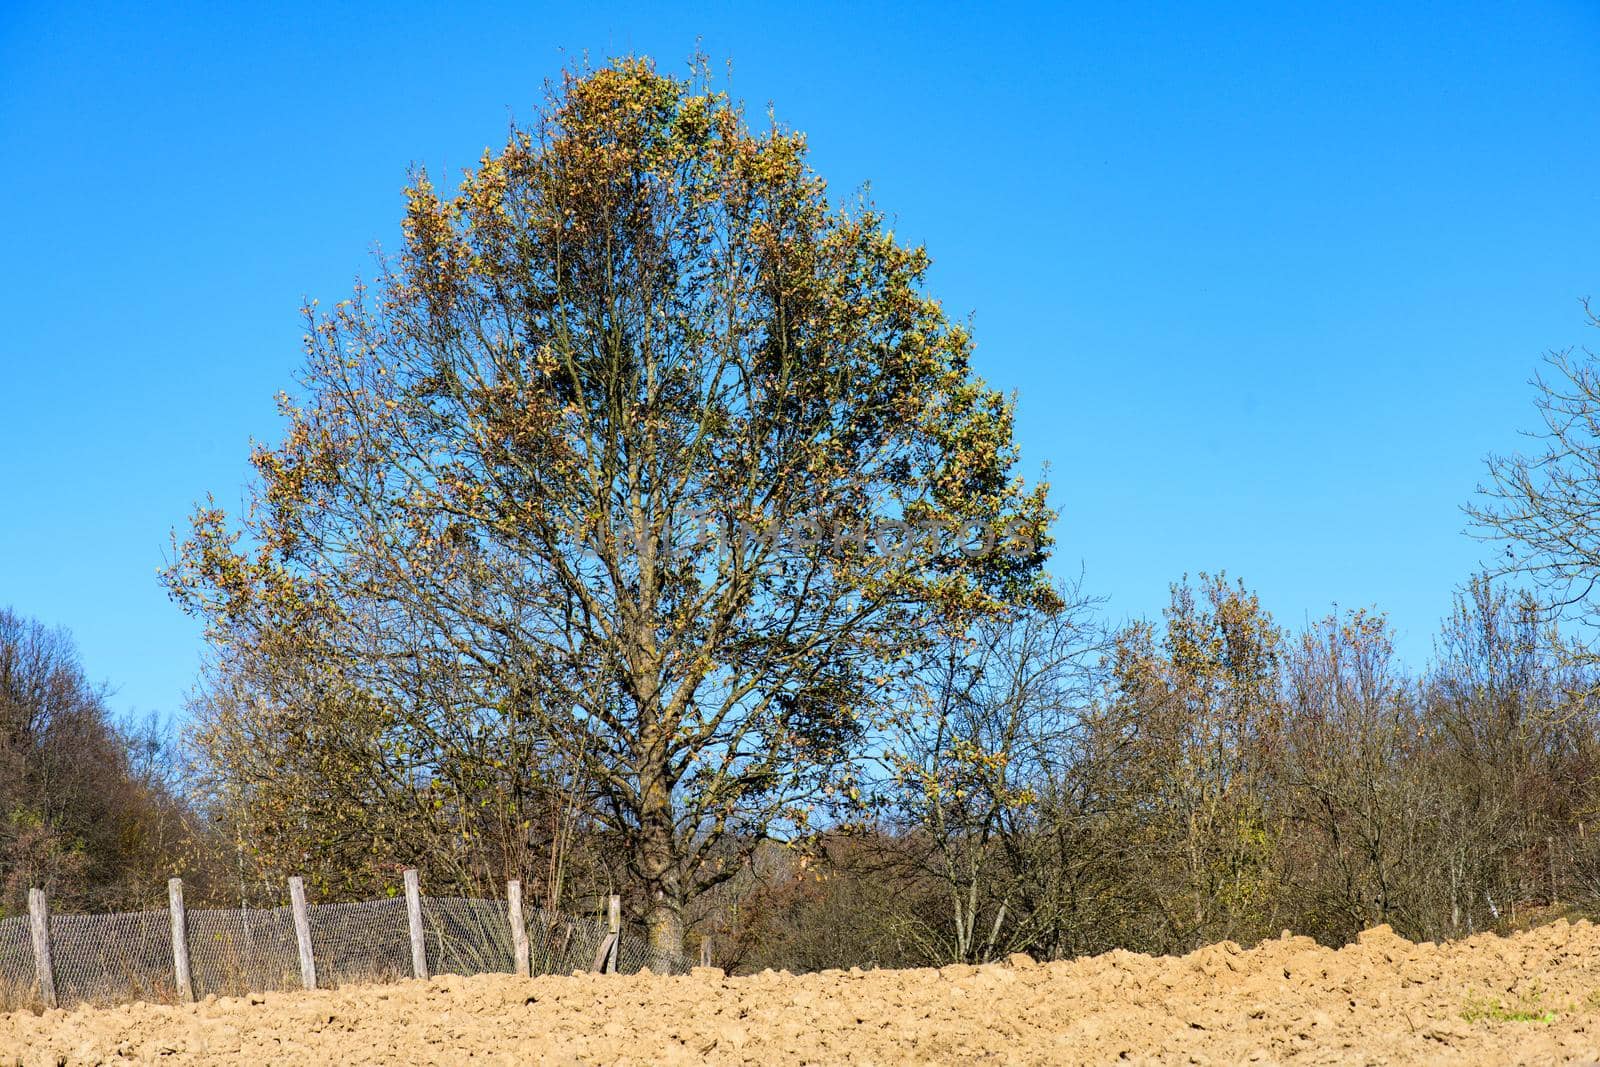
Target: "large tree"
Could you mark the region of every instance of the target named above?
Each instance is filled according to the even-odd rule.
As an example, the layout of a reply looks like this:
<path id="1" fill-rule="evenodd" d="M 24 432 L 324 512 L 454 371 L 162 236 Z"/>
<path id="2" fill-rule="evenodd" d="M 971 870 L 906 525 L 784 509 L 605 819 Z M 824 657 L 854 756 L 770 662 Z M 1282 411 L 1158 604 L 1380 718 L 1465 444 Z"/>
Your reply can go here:
<path id="1" fill-rule="evenodd" d="M 258 481 L 243 517 L 203 506 L 167 578 L 177 597 L 205 619 L 227 681 L 232 728 L 216 733 L 215 766 L 247 766 L 238 748 L 284 743 L 358 762 L 338 769 L 374 797 L 400 787 L 458 814 L 483 803 L 452 769 L 470 749 L 489 791 L 508 760 L 530 760 L 530 788 L 558 766 L 585 783 L 587 810 L 624 862 L 657 950 L 681 949 L 683 903 L 732 872 L 729 848 L 803 826 L 809 806 L 831 796 L 879 701 L 940 620 L 946 629 L 1037 594 L 1050 520 L 1043 489 L 1017 477 L 1011 404 L 970 371 L 971 339 L 923 290 L 927 254 L 899 243 L 869 204 L 836 205 L 807 164 L 805 138 L 774 124 L 756 132 L 700 70 L 680 80 L 628 59 L 564 77 L 533 128 L 517 128 L 446 196 L 420 171 L 408 187 L 403 246 L 375 285 L 325 314 L 309 308 L 303 389 L 281 402 L 289 426 L 281 445 L 254 452 Z M 305 827 L 308 815 L 257 797 L 271 820 Z M 483 736 L 521 737 L 527 743 L 483 752 Z"/>

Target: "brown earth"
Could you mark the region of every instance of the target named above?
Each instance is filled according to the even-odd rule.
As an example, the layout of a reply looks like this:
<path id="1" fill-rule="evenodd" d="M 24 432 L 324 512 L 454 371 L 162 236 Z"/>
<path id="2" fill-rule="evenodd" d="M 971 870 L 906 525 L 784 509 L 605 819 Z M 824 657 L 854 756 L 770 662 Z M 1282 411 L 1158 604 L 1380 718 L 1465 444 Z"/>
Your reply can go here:
<path id="1" fill-rule="evenodd" d="M 729 977 L 708 969 L 689 976 L 453 977 L 307 993 L 273 993 L 180 1006 L 144 1005 L 0 1015 L 0 1065 L 111 1063 L 685 1063 L 1092 1063 L 1600 1063 L 1600 926 L 1561 922 L 1506 938 L 1487 934 L 1447 945 L 1413 944 L 1380 927 L 1338 952 L 1301 938 L 1284 938 L 1247 950 L 1223 943 L 1182 957 L 1152 958 L 1124 952 L 1041 966 L 1022 956 L 1006 964 L 938 969 Z"/>

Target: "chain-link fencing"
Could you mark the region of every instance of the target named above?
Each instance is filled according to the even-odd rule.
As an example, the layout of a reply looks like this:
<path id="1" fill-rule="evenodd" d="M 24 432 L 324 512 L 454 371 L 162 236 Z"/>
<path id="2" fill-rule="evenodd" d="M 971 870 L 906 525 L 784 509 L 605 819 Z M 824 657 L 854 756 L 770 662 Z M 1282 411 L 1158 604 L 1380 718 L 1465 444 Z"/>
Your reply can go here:
<path id="1" fill-rule="evenodd" d="M 50 953 L 58 1006 L 178 999 L 171 912 L 165 909 L 129 913 L 49 916 Z M 302 988 L 300 956 L 292 908 L 187 909 L 187 950 L 195 998 Z M 318 987 L 387 982 L 413 977 L 407 901 L 400 896 L 361 902 L 308 905 L 305 912 Z M 420 901 L 426 960 L 429 974 L 516 973 L 514 939 L 505 900 L 421 896 Z M 604 921 L 531 907 L 524 912 L 531 975 L 595 970 L 611 928 Z M 28 916 L 0 918 L 0 1011 L 40 1004 L 40 986 Z M 618 931 L 613 968 L 619 973 L 686 973 L 687 960 L 652 951 L 641 927 L 623 922 Z"/>
<path id="2" fill-rule="evenodd" d="M 28 922 L 25 917 L 0 918 L 0 1010 L 29 1001 L 35 993 L 36 974 Z"/>
<path id="3" fill-rule="evenodd" d="M 297 946 L 291 908 L 283 907 L 268 909 L 196 909 L 187 911 L 188 938 L 192 977 L 197 994 L 241 995 L 247 992 L 299 988 L 300 976 Z M 320 905 L 311 911 L 340 905 Z"/>
<path id="4" fill-rule="evenodd" d="M 50 927 L 56 994 L 61 1005 L 130 999 L 170 1000 L 175 992 L 173 945 L 168 910 L 116 914 L 52 916 Z"/>

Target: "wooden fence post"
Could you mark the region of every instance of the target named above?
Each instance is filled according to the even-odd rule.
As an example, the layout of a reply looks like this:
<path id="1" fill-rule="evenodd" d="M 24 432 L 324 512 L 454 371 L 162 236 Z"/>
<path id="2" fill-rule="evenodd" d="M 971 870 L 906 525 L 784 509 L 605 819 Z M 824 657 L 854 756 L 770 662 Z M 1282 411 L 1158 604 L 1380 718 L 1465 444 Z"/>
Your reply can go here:
<path id="1" fill-rule="evenodd" d="M 30 888 L 28 899 L 33 950 L 37 978 L 41 997 L 47 1008 L 56 1008 L 58 1004 L 55 983 L 49 924 L 49 909 L 44 889 Z"/>
<path id="2" fill-rule="evenodd" d="M 617 935 L 609 933 L 604 936 L 598 949 L 593 963 L 592 970 L 601 973 L 607 973 L 617 939 Z"/>
<path id="3" fill-rule="evenodd" d="M 424 935 L 419 878 L 419 872 L 414 868 L 404 870 L 404 879 L 411 953 L 414 977 L 426 980 L 429 976 L 426 955 L 426 944 Z"/>
<path id="4" fill-rule="evenodd" d="M 294 876 L 289 879 L 292 911 L 297 943 L 303 989 L 311 990 L 317 988 L 317 977 L 309 923 L 309 918 L 302 877 Z"/>
<path id="5" fill-rule="evenodd" d="M 620 953 L 621 913 L 621 899 L 619 895 L 612 894 L 609 899 L 608 906 L 608 925 L 611 936 L 611 946 L 608 960 L 605 969 L 605 973 L 617 973 Z"/>
<path id="6" fill-rule="evenodd" d="M 709 933 L 702 937 L 700 944 L 700 966 L 709 968 L 712 964 L 711 939 Z"/>
<path id="7" fill-rule="evenodd" d="M 616 973 L 620 941 L 620 897 L 612 894 L 608 903 L 608 932 L 603 938 L 597 951 L 592 970 L 602 973 Z"/>
<path id="8" fill-rule="evenodd" d="M 181 878 L 169 878 L 169 903 L 174 971 L 178 995 L 183 1002 L 195 1001 L 187 937 L 186 916 Z"/>
<path id="9" fill-rule="evenodd" d="M 524 919 L 521 886 L 520 880 L 509 880 L 507 886 L 508 919 L 510 924 L 514 958 L 514 970 L 519 977 L 529 977 L 531 972 L 529 946 L 526 927 Z"/>

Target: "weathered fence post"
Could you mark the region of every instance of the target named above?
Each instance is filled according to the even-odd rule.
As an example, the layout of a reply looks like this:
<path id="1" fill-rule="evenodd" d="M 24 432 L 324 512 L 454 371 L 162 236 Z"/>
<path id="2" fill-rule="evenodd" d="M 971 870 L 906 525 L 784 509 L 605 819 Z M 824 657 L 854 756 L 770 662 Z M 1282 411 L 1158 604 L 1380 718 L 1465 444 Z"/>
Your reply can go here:
<path id="1" fill-rule="evenodd" d="M 169 878 L 169 905 L 175 980 L 179 997 L 183 1002 L 193 1002 L 195 998 L 193 986 L 187 937 L 186 916 L 181 878 Z"/>
<path id="2" fill-rule="evenodd" d="M 531 972 L 529 946 L 526 927 L 524 919 L 521 886 L 520 880 L 513 879 L 507 882 L 508 921 L 510 925 L 514 957 L 514 972 L 521 977 L 529 977 Z"/>
<path id="3" fill-rule="evenodd" d="M 44 889 L 30 888 L 28 901 L 35 968 L 41 997 L 46 1007 L 53 1008 L 58 1006 L 55 983 L 49 924 L 49 909 Z"/>
<path id="4" fill-rule="evenodd" d="M 616 935 L 608 933 L 604 936 L 598 949 L 591 970 L 602 973 L 606 973 L 611 954 L 616 941 Z"/>
<path id="5" fill-rule="evenodd" d="M 603 973 L 616 973 L 620 939 L 620 896 L 613 895 L 609 898 L 608 909 L 608 925 L 609 931 L 602 940 L 596 954 L 592 970 Z"/>
<path id="6" fill-rule="evenodd" d="M 700 944 L 700 966 L 709 968 L 712 964 L 711 938 L 709 934 L 702 936 Z"/>
<path id="7" fill-rule="evenodd" d="M 608 925 L 611 936 L 611 945 L 609 957 L 604 973 L 617 973 L 620 955 L 621 911 L 621 899 L 619 895 L 612 894 L 609 899 L 608 906 Z"/>
<path id="8" fill-rule="evenodd" d="M 419 872 L 414 868 L 404 870 L 404 879 L 411 953 L 414 977 L 426 980 L 429 976 L 427 963 L 420 890 Z"/>
<path id="9" fill-rule="evenodd" d="M 294 876 L 289 879 L 291 903 L 299 957 L 302 985 L 307 991 L 317 987 L 317 977 L 309 924 L 309 918 L 302 877 Z"/>

